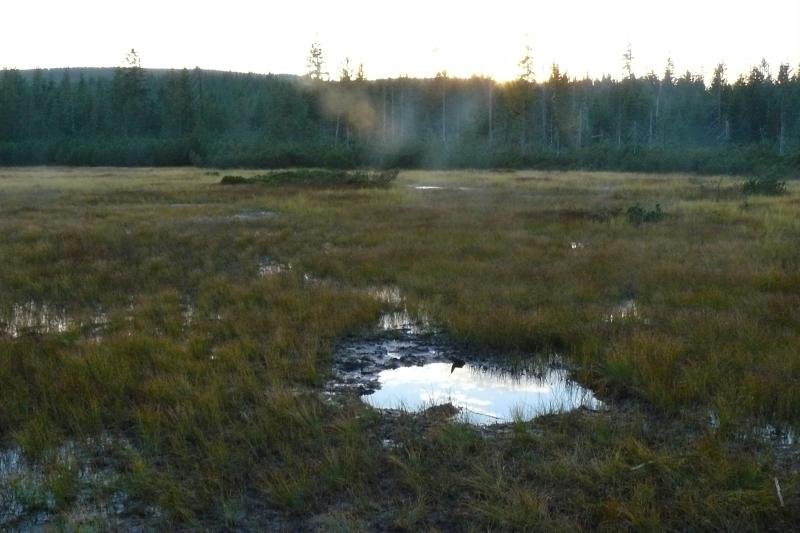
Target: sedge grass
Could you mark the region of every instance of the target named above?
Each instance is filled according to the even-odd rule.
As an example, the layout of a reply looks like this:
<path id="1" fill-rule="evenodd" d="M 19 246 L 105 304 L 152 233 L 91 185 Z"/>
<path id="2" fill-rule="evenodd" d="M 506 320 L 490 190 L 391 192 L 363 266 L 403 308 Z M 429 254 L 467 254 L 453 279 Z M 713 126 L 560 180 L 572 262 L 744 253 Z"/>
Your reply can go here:
<path id="1" fill-rule="evenodd" d="M 502 529 L 754 529 L 795 524 L 800 513 L 796 461 L 765 444 L 736 441 L 736 428 L 767 423 L 798 427 L 800 408 L 800 294 L 797 186 L 789 182 L 786 196 L 741 198 L 736 179 L 579 172 L 405 172 L 389 189 L 352 190 L 218 185 L 219 177 L 197 169 L 34 169 L 0 169 L 0 317 L 7 324 L 16 305 L 52 306 L 72 319 L 66 332 L 34 330 L 20 336 L 0 335 L 0 437 L 7 448 L 19 446 L 32 461 L 46 462 L 49 453 L 67 440 L 82 442 L 105 433 L 125 437 L 134 451 L 114 460 L 125 491 L 159 510 L 156 527 L 309 527 L 317 523 L 359 523 L 375 528 Z M 404 415 L 390 424 L 361 403 L 330 404 L 320 396 L 337 340 L 374 324 L 384 306 L 363 291 L 368 286 L 397 286 L 410 309 L 422 309 L 446 334 L 479 350 L 520 354 L 560 352 L 582 381 L 613 406 L 609 413 L 565 413 L 513 424 L 510 432 L 485 435 L 468 426 Z M 69 525 L 79 520 L 67 510 L 77 496 L 73 471 L 54 468 L 48 482 L 26 492 L 28 513 L 36 514 L 50 497 L 59 503 L 47 512 Z M 623 213 L 635 204 L 663 207 L 661 221 L 632 225 Z M 264 256 L 293 269 L 259 277 Z M 781 508 L 774 494 L 774 478 L 779 476 L 787 505 Z M 720 419 L 718 430 L 703 424 L 710 410 Z M 236 216 L 255 212 L 271 213 L 262 217 Z M 381 445 L 388 433 L 396 447 Z"/>

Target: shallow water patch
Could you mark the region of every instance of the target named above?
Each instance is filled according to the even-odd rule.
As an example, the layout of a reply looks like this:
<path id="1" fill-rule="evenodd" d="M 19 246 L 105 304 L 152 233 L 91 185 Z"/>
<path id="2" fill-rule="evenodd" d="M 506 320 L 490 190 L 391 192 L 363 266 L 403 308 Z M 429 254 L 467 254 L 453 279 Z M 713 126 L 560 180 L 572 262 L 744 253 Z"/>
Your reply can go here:
<path id="1" fill-rule="evenodd" d="M 269 210 L 263 210 L 253 209 L 231 214 L 209 215 L 204 215 L 191 218 L 190 221 L 196 223 L 203 223 L 208 224 L 230 222 L 248 222 L 272 219 L 278 216 L 276 212 Z"/>
<path id="2" fill-rule="evenodd" d="M 627 320 L 640 320 L 642 317 L 638 305 L 634 299 L 626 299 L 605 316 L 605 321 L 610 323 L 626 321 Z"/>
<path id="3" fill-rule="evenodd" d="M 800 443 L 800 435 L 790 428 L 778 426 L 771 424 L 767 424 L 758 430 L 759 434 L 763 440 L 774 443 L 781 446 L 793 446 Z"/>
<path id="4" fill-rule="evenodd" d="M 104 530 L 149 530 L 157 525 L 163 515 L 161 510 L 137 500 L 125 491 L 122 483 L 125 466 L 118 458 L 138 453 L 127 439 L 105 434 L 81 441 L 69 440 L 49 452 L 47 462 L 28 460 L 18 446 L 0 451 L 0 529 L 21 531 L 59 529 L 53 526 L 65 518 L 68 523 L 92 523 Z M 53 467 L 69 474 L 73 492 L 72 497 L 65 501 L 56 497 L 51 479 Z"/>
<path id="5" fill-rule="evenodd" d="M 196 307 L 190 301 L 186 300 L 181 305 L 181 309 L 182 323 L 184 327 L 191 327 L 195 321 L 196 311 L 197 313 Z"/>
<path id="6" fill-rule="evenodd" d="M 278 215 L 274 211 L 266 210 L 250 210 L 234 214 L 230 216 L 230 220 L 241 221 L 246 221 L 262 219 L 267 218 L 272 218 Z"/>
<path id="7" fill-rule="evenodd" d="M 115 313 L 100 305 L 87 309 L 72 309 L 68 312 L 66 308 L 57 307 L 51 304 L 30 301 L 25 303 L 15 303 L 10 307 L 0 310 L 0 338 L 20 339 L 27 337 L 68 334 L 82 340 L 97 343 L 102 342 L 108 334 L 114 331 L 119 324 L 115 318 Z M 125 310 L 124 321 L 128 326 L 132 326 L 134 319 L 134 309 L 132 301 Z"/>
<path id="8" fill-rule="evenodd" d="M 451 187 L 447 187 L 435 185 L 413 185 L 409 187 L 414 190 L 423 191 L 439 190 L 460 191 L 473 191 L 477 189 L 475 187 L 461 186 Z"/>
<path id="9" fill-rule="evenodd" d="M 513 373 L 494 368 L 454 360 L 447 362 L 436 362 L 418 366 L 402 367 L 381 371 L 378 376 L 379 388 L 372 393 L 363 397 L 368 404 L 378 408 L 401 408 L 413 411 L 419 411 L 433 405 L 450 403 L 461 410 L 461 419 L 474 424 L 508 423 L 516 419 L 528 420 L 544 414 L 562 412 L 582 407 L 594 410 L 601 408 L 602 404 L 591 392 L 569 379 L 566 370 L 561 368 L 547 368 L 540 372 L 525 372 Z"/>
<path id="10" fill-rule="evenodd" d="M 358 393 L 366 403 L 380 409 L 424 410 L 432 406 L 450 403 L 459 410 L 459 417 L 467 422 L 478 425 L 510 422 L 517 419 L 528 420 L 544 414 L 566 411 L 582 407 L 597 411 L 604 406 L 590 391 L 569 379 L 567 370 L 556 359 L 548 364 L 512 370 L 489 362 L 448 340 L 434 328 L 424 313 L 414 317 L 406 309 L 383 314 L 372 332 L 349 339 L 337 348 L 333 368 L 334 377 L 327 388 L 332 391 L 350 391 Z"/>
<path id="11" fill-rule="evenodd" d="M 0 318 L 0 332 L 12 338 L 16 338 L 28 334 L 47 334 L 64 333 L 75 325 L 74 321 L 67 316 L 65 312 L 47 304 L 41 304 L 32 301 L 25 303 L 14 303 L 9 312 Z"/>
<path id="12" fill-rule="evenodd" d="M 737 437 L 754 439 L 771 444 L 778 447 L 792 447 L 800 442 L 800 433 L 794 430 L 790 427 L 778 424 L 750 422 L 752 423 L 739 424 L 734 433 Z M 717 432 L 721 426 L 720 416 L 713 410 L 709 410 L 707 422 L 710 429 Z"/>
<path id="13" fill-rule="evenodd" d="M 258 273 L 260 277 L 267 277 L 284 273 L 292 270 L 294 266 L 290 263 L 284 263 L 278 262 L 268 257 L 265 257 L 260 260 L 258 264 Z"/>

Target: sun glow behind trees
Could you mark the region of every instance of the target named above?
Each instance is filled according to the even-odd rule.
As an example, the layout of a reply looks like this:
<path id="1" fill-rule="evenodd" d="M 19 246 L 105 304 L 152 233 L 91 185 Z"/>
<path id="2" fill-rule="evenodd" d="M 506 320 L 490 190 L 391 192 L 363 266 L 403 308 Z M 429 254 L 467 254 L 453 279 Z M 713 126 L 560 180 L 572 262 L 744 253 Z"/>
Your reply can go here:
<path id="1" fill-rule="evenodd" d="M 116 66 L 124 52 L 134 46 L 147 59 L 145 67 L 199 67 L 224 70 L 302 74 L 308 43 L 317 40 L 326 48 L 330 65 L 338 65 L 347 57 L 364 64 L 371 79 L 402 76 L 431 77 L 446 69 L 451 78 L 482 74 L 502 81 L 516 78 L 518 61 L 525 43 L 532 45 L 536 79 L 547 78 L 553 61 L 572 77 L 622 75 L 621 55 L 629 41 L 633 45 L 635 75 L 642 76 L 651 70 L 661 72 L 667 56 L 674 58 L 679 73 L 688 69 L 709 78 L 716 63 L 725 61 L 732 79 L 745 72 L 763 56 L 773 65 L 800 62 L 800 4 L 797 0 L 731 1 L 714 0 L 701 2 L 678 0 L 660 5 L 630 0 L 607 2 L 571 0 L 556 3 L 499 1 L 490 3 L 467 0 L 460 2 L 426 2 L 411 0 L 395 5 L 359 0 L 314 3 L 231 0 L 227 2 L 141 0 L 132 7 L 127 2 L 90 0 L 68 3 L 54 0 L 4 1 L 1 17 L 5 23 L 0 36 L 0 67 L 19 68 L 78 66 Z"/>
<path id="2" fill-rule="evenodd" d="M 800 141 L 798 70 L 799 2 L 763 1 L 756 10 L 741 3 L 706 2 L 686 16 L 684 0 L 663 12 L 625 0 L 609 6 L 574 0 L 560 7 L 527 5 L 513 9 L 503 0 L 490 7 L 467 1 L 452 9 L 438 3 L 423 8 L 413 0 L 395 9 L 354 1 L 316 6 L 272 5 L 233 0 L 222 9 L 206 2 L 158 4 L 142 0 L 136 9 L 118 13 L 88 1 L 68 9 L 58 5 L 45 19 L 25 4 L 11 3 L 11 12 L 39 23 L 37 40 L 10 25 L 0 36 L 0 68 L 9 56 L 14 67 L 32 64 L 120 65 L 112 75 L 82 70 L 22 73 L 10 68 L 0 73 L 0 163 L 278 165 L 527 166 L 611 168 L 659 170 L 749 171 L 759 165 L 734 163 L 716 152 L 744 146 L 781 155 L 797 152 Z M 292 73 L 303 77 L 224 75 L 201 70 L 145 73 L 142 69 L 195 63 L 229 70 Z M 679 150 L 716 150 L 696 164 Z M 641 150 L 668 152 L 649 162 L 638 155 Z M 770 16 L 769 23 L 755 24 L 754 15 Z M 143 63 L 125 42 L 135 41 Z M 132 53 L 122 62 L 117 46 Z"/>
<path id="3" fill-rule="evenodd" d="M 523 59 L 520 78 L 503 84 L 487 78 L 454 79 L 444 70 L 433 79 L 400 78 L 367 82 L 345 62 L 338 81 L 327 81 L 324 49 L 316 45 L 309 52 L 308 75 L 301 77 L 187 71 L 144 71 L 135 52 L 131 51 L 125 66 L 112 70 L 0 71 L 0 164 L 180 165 L 243 166 L 380 166 L 594 168 L 667 171 L 738 172 L 796 169 L 800 146 L 800 71 L 781 64 L 775 76 L 766 61 L 751 69 L 748 75 L 731 81 L 721 66 L 709 85 L 691 72 L 676 76 L 670 63 L 661 76 L 571 80 L 555 63 L 547 80 L 531 80 Z"/>

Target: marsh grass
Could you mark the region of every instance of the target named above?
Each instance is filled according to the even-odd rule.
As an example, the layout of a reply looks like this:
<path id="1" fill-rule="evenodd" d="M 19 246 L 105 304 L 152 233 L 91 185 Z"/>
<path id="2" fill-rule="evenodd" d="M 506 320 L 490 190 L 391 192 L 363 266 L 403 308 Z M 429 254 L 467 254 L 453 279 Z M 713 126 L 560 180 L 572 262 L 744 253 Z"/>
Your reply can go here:
<path id="1" fill-rule="evenodd" d="M 399 170 L 374 171 L 370 170 L 356 170 L 352 171 L 323 169 L 297 169 L 274 171 L 248 178 L 238 175 L 225 175 L 220 182 L 223 185 L 234 185 L 257 184 L 272 186 L 324 187 L 331 188 L 345 187 L 358 188 L 385 187 L 398 178 Z"/>
<path id="2" fill-rule="evenodd" d="M 797 428 L 800 409 L 800 268 L 798 190 L 792 182 L 783 196 L 751 196 L 744 210 L 733 179 L 574 172 L 406 172 L 389 188 L 221 186 L 217 175 L 194 169 L 99 169 L 0 169 L 0 322 L 18 305 L 47 306 L 70 318 L 68 328 L 0 338 L 0 438 L 4 447 L 20 446 L 29 460 L 44 465 L 63 442 L 108 433 L 126 438 L 132 448 L 109 459 L 120 477 L 119 489 L 161 511 L 147 515 L 150 526 L 273 528 L 343 523 L 368 524 L 370 528 L 447 529 L 469 524 L 482 529 L 683 529 L 778 528 L 795 523 L 800 515 L 796 461 L 779 456 L 766 443 L 738 441 L 737 430 L 746 424 L 777 423 Z M 611 405 L 609 413 L 559 413 L 488 433 L 450 420 L 406 415 L 391 420 L 358 402 L 330 403 L 320 397 L 337 340 L 374 326 L 382 312 L 398 310 L 363 287 L 397 287 L 408 309 L 422 309 L 441 332 L 479 352 L 526 355 L 558 351 L 580 380 Z M 75 471 L 55 465 L 46 489 L 26 492 L 26 513 L 44 509 L 52 519 L 74 525 Z M 657 224 L 630 225 L 624 211 L 634 205 L 661 205 L 668 215 Z M 266 256 L 293 269 L 259 277 L 259 264 Z M 628 300 L 635 301 L 637 315 L 614 321 L 606 318 Z M 787 506 L 779 508 L 772 478 L 779 476 Z M 144 520 L 141 508 L 126 509 L 125 520 Z M 719 428 L 705 424 L 709 408 L 719 414 Z M 272 216 L 236 218 L 237 214 L 264 211 Z M 437 190 L 411 189 L 416 185 L 444 187 Z M 249 180 L 258 173 L 235 171 Z M 397 446 L 381 446 L 387 435 Z"/>

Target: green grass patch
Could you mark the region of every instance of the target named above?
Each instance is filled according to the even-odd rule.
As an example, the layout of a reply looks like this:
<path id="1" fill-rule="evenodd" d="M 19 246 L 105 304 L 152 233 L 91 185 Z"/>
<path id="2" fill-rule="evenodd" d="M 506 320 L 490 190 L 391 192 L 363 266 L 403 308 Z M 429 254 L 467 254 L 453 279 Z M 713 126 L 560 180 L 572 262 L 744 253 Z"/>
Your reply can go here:
<path id="1" fill-rule="evenodd" d="M 385 187 L 398 178 L 399 170 L 370 171 L 366 170 L 357 170 L 353 171 L 321 169 L 298 169 L 292 170 L 275 171 L 247 178 L 236 175 L 225 175 L 219 183 L 226 185 L 260 184 L 272 186 L 328 187 L 334 188 L 339 187 L 362 188 Z"/>

